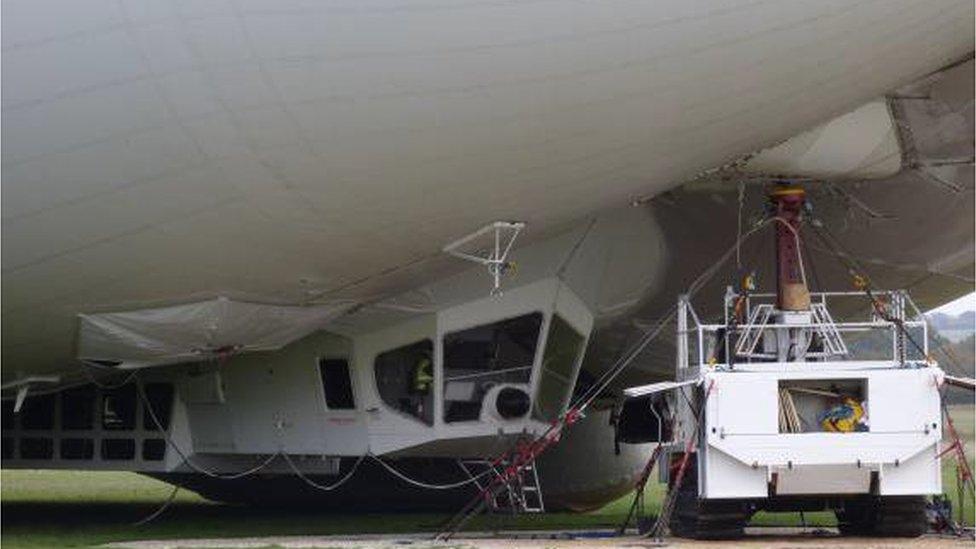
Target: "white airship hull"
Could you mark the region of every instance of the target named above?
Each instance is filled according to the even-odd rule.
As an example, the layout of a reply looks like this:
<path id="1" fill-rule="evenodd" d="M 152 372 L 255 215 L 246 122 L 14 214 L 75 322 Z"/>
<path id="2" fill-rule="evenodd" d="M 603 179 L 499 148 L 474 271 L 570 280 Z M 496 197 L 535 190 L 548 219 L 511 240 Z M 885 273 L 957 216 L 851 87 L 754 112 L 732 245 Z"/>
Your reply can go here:
<path id="1" fill-rule="evenodd" d="M 238 472 L 279 454 L 294 456 L 301 471 L 330 478 L 366 452 L 401 460 L 482 456 L 547 427 L 553 410 L 507 418 L 478 391 L 498 397 L 503 384 L 540 403 L 546 336 L 560 317 L 583 339 L 552 401 L 565 408 L 576 380 L 599 377 L 735 239 L 736 212 L 762 209 L 759 189 L 738 198 L 736 182 L 721 172 L 689 179 L 813 128 L 962 58 L 973 49 L 972 2 L 582 2 L 291 2 L 43 4 L 10 0 L 3 7 L 3 354 L 6 407 L 27 386 L 26 407 L 39 406 L 45 393 L 88 382 L 78 358 L 131 365 L 120 347 L 107 345 L 92 356 L 79 319 L 208 303 L 218 298 L 273 307 L 348 306 L 350 311 L 295 342 L 254 353 L 205 341 L 172 352 L 181 362 L 138 371 L 140 380 L 172 386 L 167 436 L 145 418 L 142 398 L 120 408 L 99 389 L 84 395 L 92 415 L 75 423 L 62 395 L 51 397 L 51 425 L 4 419 L 4 466 L 138 470 L 209 491 L 188 462 L 222 473 Z M 972 289 L 972 203 L 957 196 L 904 170 L 870 187 L 825 183 L 810 192 L 822 214 L 876 270 L 886 286 L 907 287 L 929 304 Z M 450 334 L 539 313 L 529 369 L 492 387 L 446 386 L 444 347 Z M 641 466 L 641 451 L 629 448 L 571 486 L 561 481 L 577 453 L 606 449 L 608 397 L 581 427 L 588 435 L 566 439 L 566 455 L 542 463 L 543 481 L 566 507 L 587 508 L 625 490 Z M 443 246 L 499 219 L 526 223 L 497 298 L 486 270 L 442 252 Z M 384 399 L 378 356 L 429 339 L 434 381 L 430 394 L 392 380 L 404 393 Z M 322 359 L 347 359 L 352 407 L 330 407 L 319 368 Z M 672 367 L 666 344 L 641 355 L 611 389 L 660 377 Z M 798 167 L 837 179 L 820 145 L 795 157 L 772 152 L 752 165 Z M 971 148 L 972 91 L 941 119 L 963 123 L 928 125 Z M 846 271 L 827 268 L 823 283 L 845 284 Z M 289 465 L 276 458 L 263 473 L 290 476 Z M 730 267 L 704 292 L 718 292 L 734 275 Z M 937 225 L 943 239 L 926 238 L 919 224 Z M 871 151 L 841 157 L 860 168 Z M 831 253 L 821 250 L 811 260 L 826 263 Z"/>

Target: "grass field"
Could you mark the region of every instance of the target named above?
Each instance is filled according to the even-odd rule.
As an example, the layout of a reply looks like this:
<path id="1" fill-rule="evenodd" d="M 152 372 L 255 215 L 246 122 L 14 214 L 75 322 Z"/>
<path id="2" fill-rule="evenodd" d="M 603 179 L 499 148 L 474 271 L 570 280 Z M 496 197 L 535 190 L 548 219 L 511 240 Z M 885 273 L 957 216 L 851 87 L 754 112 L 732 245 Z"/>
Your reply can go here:
<path id="1" fill-rule="evenodd" d="M 433 514 L 369 514 L 343 515 L 314 510 L 270 510 L 212 504 L 189 492 L 181 491 L 173 505 L 166 513 L 150 524 L 138 527 L 131 524 L 152 513 L 171 492 L 169 485 L 131 473 L 55 471 L 3 471 L 0 480 L 2 499 L 2 544 L 4 548 L 87 547 L 113 541 L 166 538 L 344 534 L 435 530 L 446 516 Z M 555 513 L 508 518 L 478 517 L 469 527 L 480 530 L 493 528 L 607 528 L 620 524 L 630 504 L 631 497 L 627 496 L 595 512 L 583 514 Z M 957 428 L 967 442 L 968 455 L 973 456 L 974 419 L 972 406 L 956 406 L 952 412 Z M 758 514 L 752 522 L 761 524 L 799 524 L 799 514 Z M 955 499 L 954 461 L 946 460 L 943 465 L 946 492 Z M 806 516 L 807 524 L 829 526 L 834 522 L 832 513 L 813 513 Z M 660 485 L 655 484 L 647 499 L 648 513 L 656 512 L 662 493 Z M 969 501 L 967 523 L 973 524 L 973 504 Z"/>

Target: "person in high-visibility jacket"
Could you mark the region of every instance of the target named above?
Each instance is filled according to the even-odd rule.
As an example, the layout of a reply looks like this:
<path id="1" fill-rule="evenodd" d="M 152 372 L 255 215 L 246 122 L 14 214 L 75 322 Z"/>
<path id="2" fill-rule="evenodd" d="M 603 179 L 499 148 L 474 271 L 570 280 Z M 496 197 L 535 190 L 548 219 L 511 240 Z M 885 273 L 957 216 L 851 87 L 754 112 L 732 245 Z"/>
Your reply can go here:
<path id="1" fill-rule="evenodd" d="M 412 392 L 424 395 L 428 394 L 433 383 L 433 364 L 430 356 L 425 354 L 418 359 L 414 366 L 411 387 Z"/>

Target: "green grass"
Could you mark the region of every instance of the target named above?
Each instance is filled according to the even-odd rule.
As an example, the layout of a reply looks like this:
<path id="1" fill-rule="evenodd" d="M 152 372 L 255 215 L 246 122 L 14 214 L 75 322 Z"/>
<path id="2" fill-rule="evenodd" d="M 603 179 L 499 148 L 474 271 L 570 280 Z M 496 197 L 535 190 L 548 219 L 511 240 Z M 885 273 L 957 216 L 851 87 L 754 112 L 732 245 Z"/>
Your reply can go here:
<path id="1" fill-rule="evenodd" d="M 189 492 L 181 491 L 173 505 L 164 515 L 148 525 L 136 527 L 131 524 L 154 511 L 169 495 L 171 487 L 161 482 L 131 473 L 59 471 L 2 471 L 2 542 L 4 548 L 83 547 L 124 540 L 291 535 L 359 534 L 372 532 L 395 533 L 399 532 L 436 531 L 447 515 L 399 513 L 344 515 L 322 511 L 287 509 L 283 510 L 261 509 L 213 504 Z M 533 529 L 604 528 L 615 526 L 622 518 L 631 500 L 624 498 L 594 513 L 581 514 L 559 513 L 518 517 L 513 524 L 510 517 L 479 517 L 470 524 L 470 529 L 489 529 L 495 526 Z"/>
<path id="2" fill-rule="evenodd" d="M 213 504 L 189 492 L 180 491 L 172 507 L 162 516 L 148 525 L 136 527 L 131 524 L 153 512 L 169 495 L 171 486 L 133 473 L 61 471 L 7 471 L 0 474 L 0 498 L 2 502 L 2 542 L 4 548 L 88 547 L 108 542 L 141 539 L 158 539 L 292 535 L 387 533 L 434 531 L 446 519 L 445 515 L 400 513 L 344 515 L 310 509 L 261 509 Z M 567 529 L 612 528 L 621 522 L 631 503 L 629 495 L 594 512 L 585 514 L 553 513 L 504 518 L 483 516 L 471 521 L 469 528 L 475 530 L 498 528 L 541 529 Z M 973 456 L 974 419 L 972 406 L 955 406 L 952 413 L 957 429 L 966 441 L 968 455 Z M 759 513 L 752 524 L 799 524 L 799 513 L 773 514 Z M 954 460 L 946 459 L 943 464 L 945 491 L 955 500 Z M 663 492 L 661 485 L 650 484 L 646 512 L 656 514 Z M 807 513 L 807 524 L 815 526 L 834 525 L 833 513 Z M 967 502 L 967 523 L 973 525 L 973 503 Z"/>
<path id="3" fill-rule="evenodd" d="M 949 407 L 951 418 L 960 438 L 965 442 L 965 451 L 968 458 L 970 470 L 976 468 L 976 428 L 976 416 L 973 405 L 953 405 Z M 943 458 L 942 464 L 943 480 L 943 489 L 953 502 L 954 517 L 958 518 L 959 501 L 958 492 L 958 484 L 956 478 L 956 460 L 953 455 L 948 455 Z M 973 526 L 976 521 L 976 507 L 970 494 L 968 499 L 965 503 L 965 514 L 964 521 L 966 525 Z"/>

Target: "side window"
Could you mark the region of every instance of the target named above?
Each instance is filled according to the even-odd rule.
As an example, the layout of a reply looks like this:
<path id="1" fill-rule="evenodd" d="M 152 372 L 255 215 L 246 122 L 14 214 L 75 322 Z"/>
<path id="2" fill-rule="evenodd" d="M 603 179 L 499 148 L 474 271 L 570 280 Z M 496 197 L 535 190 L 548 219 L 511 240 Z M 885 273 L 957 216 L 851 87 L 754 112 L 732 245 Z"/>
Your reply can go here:
<path id="1" fill-rule="evenodd" d="M 28 395 L 24 401 L 21 411 L 21 428 L 25 430 L 50 430 L 54 428 L 54 422 L 55 400 L 57 395 L 53 393 L 38 395 Z"/>
<path id="2" fill-rule="evenodd" d="M 95 388 L 91 384 L 66 390 L 61 393 L 61 425 L 63 430 L 89 430 L 93 428 L 94 423 L 96 400 Z"/>
<path id="3" fill-rule="evenodd" d="M 400 412 L 418 419 L 429 425 L 433 425 L 433 342 L 427 339 L 422 341 L 385 352 L 377 356 L 374 365 L 376 383 L 379 394 L 386 405 Z"/>
<path id="4" fill-rule="evenodd" d="M 502 384 L 529 384 L 543 316 L 537 312 L 444 335 L 444 421 L 450 422 L 479 420 L 485 395 L 492 387 Z"/>
<path id="5" fill-rule="evenodd" d="M 327 409 L 355 409 L 354 396 L 347 359 L 320 359 L 319 364 L 319 369 L 324 391 Z"/>
<path id="6" fill-rule="evenodd" d="M 102 427 L 106 430 L 131 430 L 135 428 L 136 420 L 136 387 L 132 382 L 122 387 L 106 392 L 102 399 Z"/>
<path id="7" fill-rule="evenodd" d="M 533 411 L 533 417 L 545 421 L 553 420 L 561 414 L 567 398 L 573 385 L 573 370 L 583 350 L 584 337 L 558 315 L 553 315 L 550 326 L 540 371 L 540 379 L 536 394 Z"/>
<path id="8" fill-rule="evenodd" d="M 11 399 L 2 401 L 2 430 L 10 430 L 14 429 L 15 423 L 14 405 L 15 403 L 13 399 Z"/>

